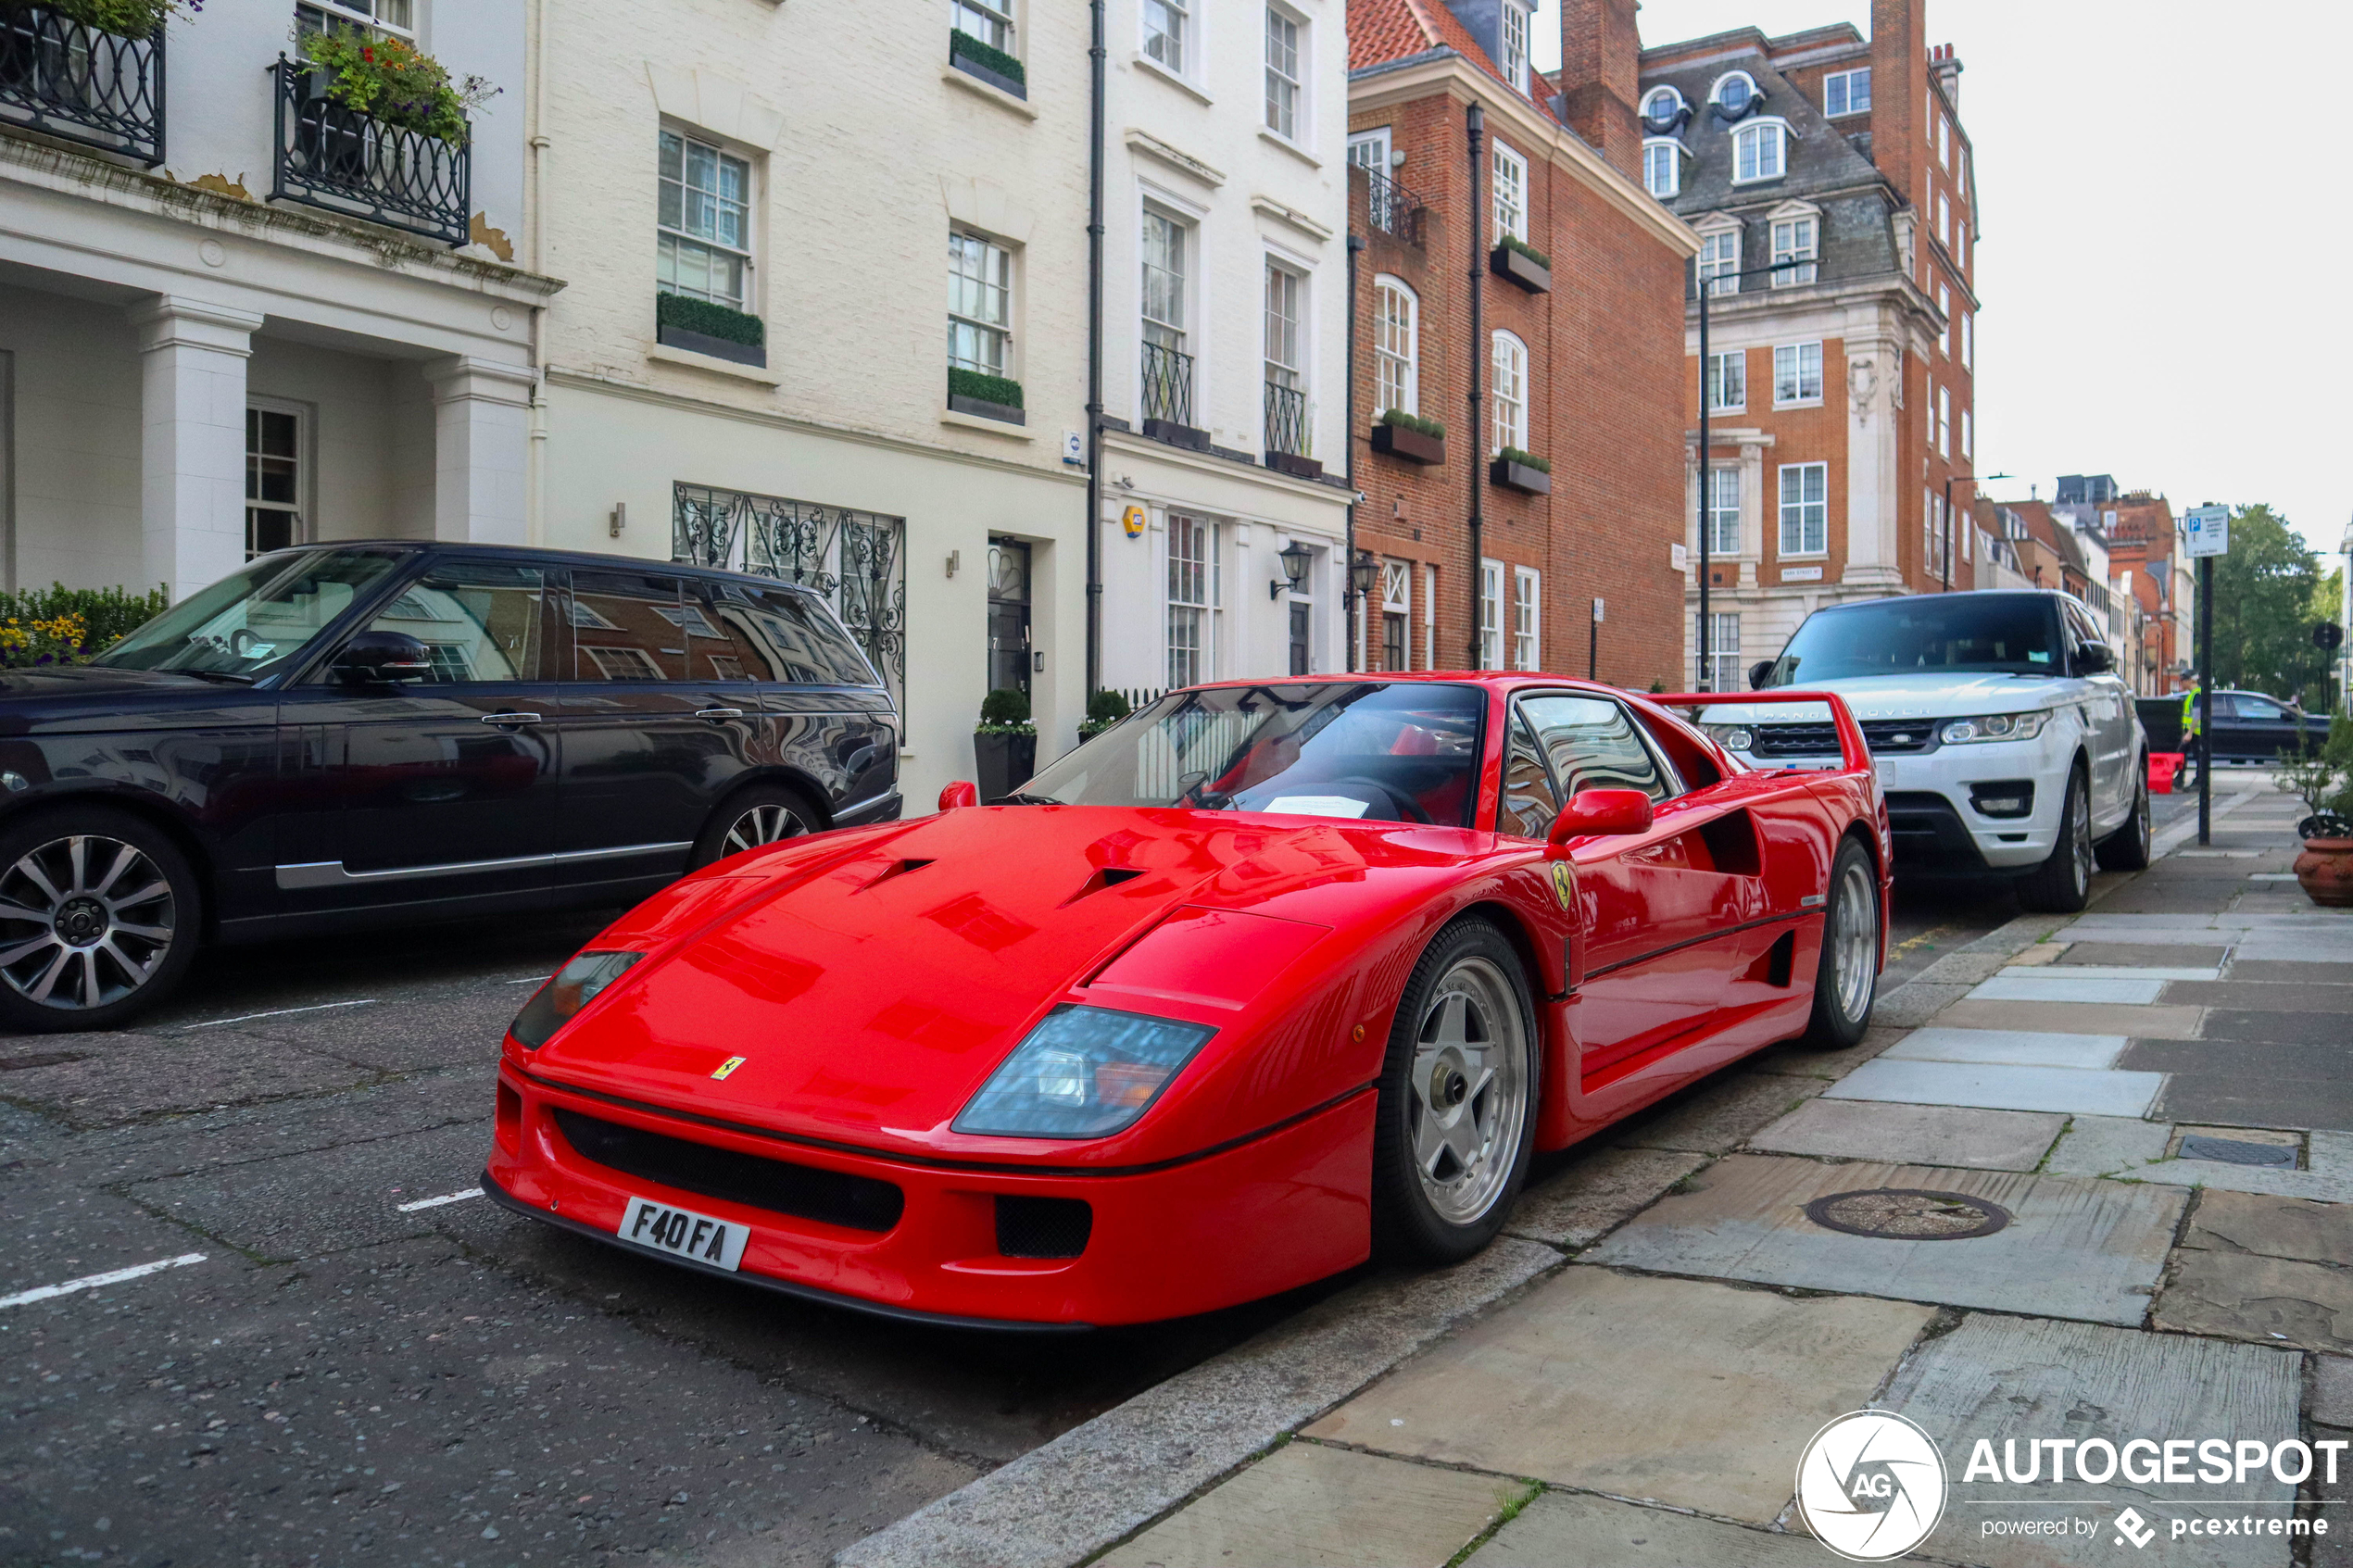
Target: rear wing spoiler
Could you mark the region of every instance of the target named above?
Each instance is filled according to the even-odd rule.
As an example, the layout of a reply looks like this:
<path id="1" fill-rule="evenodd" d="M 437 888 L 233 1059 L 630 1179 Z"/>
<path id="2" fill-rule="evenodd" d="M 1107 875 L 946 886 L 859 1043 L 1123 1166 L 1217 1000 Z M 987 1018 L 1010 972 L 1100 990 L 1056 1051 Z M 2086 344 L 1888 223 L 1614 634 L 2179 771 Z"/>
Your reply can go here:
<path id="1" fill-rule="evenodd" d="M 1842 696 L 1834 693 L 1794 690 L 1772 690 L 1734 693 L 1692 693 L 1646 696 L 1646 700 L 1666 709 L 1695 709 L 1722 704 L 1758 705 L 1804 703 L 1827 705 L 1839 739 L 1843 771 L 1869 772 L 1874 771 L 1869 748 L 1858 725 Z"/>

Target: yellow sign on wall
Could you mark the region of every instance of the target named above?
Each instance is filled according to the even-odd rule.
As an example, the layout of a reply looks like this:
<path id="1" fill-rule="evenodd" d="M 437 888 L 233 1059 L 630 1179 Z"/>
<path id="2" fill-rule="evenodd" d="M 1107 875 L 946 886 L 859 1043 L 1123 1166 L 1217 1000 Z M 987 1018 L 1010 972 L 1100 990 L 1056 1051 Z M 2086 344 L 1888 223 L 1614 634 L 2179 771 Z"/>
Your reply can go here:
<path id="1" fill-rule="evenodd" d="M 1146 530 L 1148 521 L 1146 510 L 1141 506 L 1131 504 L 1125 508 L 1120 519 L 1128 538 L 1140 537 Z"/>

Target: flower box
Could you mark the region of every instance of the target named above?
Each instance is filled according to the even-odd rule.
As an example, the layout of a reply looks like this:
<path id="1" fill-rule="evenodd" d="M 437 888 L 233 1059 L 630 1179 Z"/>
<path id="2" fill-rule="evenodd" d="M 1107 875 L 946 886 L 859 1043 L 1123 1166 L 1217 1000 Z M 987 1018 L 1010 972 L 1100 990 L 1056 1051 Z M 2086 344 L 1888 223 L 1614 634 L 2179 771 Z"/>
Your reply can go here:
<path id="1" fill-rule="evenodd" d="M 1271 470 L 1311 481 L 1319 478 L 1323 471 L 1323 466 L 1319 460 L 1286 452 L 1269 450 L 1264 454 L 1265 465 Z"/>
<path id="2" fill-rule="evenodd" d="M 1026 68 L 1021 60 L 958 30 L 950 30 L 950 65 L 1016 99 L 1026 100 Z"/>
<path id="3" fill-rule="evenodd" d="M 1498 457 L 1491 461 L 1489 472 L 1491 483 L 1498 486 L 1514 489 L 1529 495 L 1549 495 L 1552 488 L 1549 473 L 1541 469 L 1510 458 Z"/>
<path id="4" fill-rule="evenodd" d="M 1378 422 L 1371 429 L 1371 444 L 1374 451 L 1421 465 L 1440 465 L 1445 460 L 1445 436 L 1428 434 L 1406 426 Z"/>
<path id="5" fill-rule="evenodd" d="M 1524 250 L 1513 246 L 1498 245 L 1490 254 L 1490 267 L 1492 273 L 1532 294 L 1549 293 L 1551 285 L 1549 263 Z"/>

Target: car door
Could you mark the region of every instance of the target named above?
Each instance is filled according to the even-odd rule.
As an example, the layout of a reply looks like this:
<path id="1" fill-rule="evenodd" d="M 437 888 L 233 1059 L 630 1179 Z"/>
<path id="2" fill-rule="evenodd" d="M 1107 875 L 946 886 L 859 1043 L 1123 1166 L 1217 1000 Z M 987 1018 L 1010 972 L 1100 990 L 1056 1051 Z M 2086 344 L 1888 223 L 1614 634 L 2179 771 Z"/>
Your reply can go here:
<path id="1" fill-rule="evenodd" d="M 1544 760 L 1554 798 L 1565 800 L 1588 788 L 1641 788 L 1655 801 L 1654 827 L 1644 834 L 1578 841 L 1568 847 L 1587 938 L 1578 1010 L 1582 1082 L 1593 1088 L 1704 1033 L 1730 982 L 1754 960 L 1766 934 L 1749 924 L 1764 912 L 1759 851 L 1748 816 L 1713 786 L 1691 792 L 1622 704 L 1581 692 L 1522 696 L 1516 707 Z M 1506 798 L 1538 799 L 1531 771 L 1506 757 Z M 1531 819 L 1525 803 L 1517 810 L 1523 823 Z"/>
<path id="2" fill-rule="evenodd" d="M 689 646 L 707 667 L 724 642 L 678 572 L 582 566 L 571 570 L 567 607 L 573 657 L 560 705 L 565 762 L 563 800 L 557 822 L 558 847 L 581 882 L 624 880 L 684 871 L 689 851 L 718 799 L 748 766 L 749 706 L 728 698 L 722 679 L 688 680 Z M 704 626 L 711 635 L 692 636 L 689 623 Z"/>
<path id="3" fill-rule="evenodd" d="M 327 667 L 289 694 L 283 710 L 290 785 L 317 807 L 291 823 L 275 877 L 289 912 L 432 902 L 552 884 L 560 876 L 551 860 L 560 784 L 557 669 L 564 636 L 547 571 L 536 564 L 476 558 L 434 561 L 365 621 L 366 630 L 401 633 L 426 644 L 431 672 L 399 684 L 348 684 Z"/>
<path id="4" fill-rule="evenodd" d="M 2283 704 L 2255 694 L 2234 693 L 2228 695 L 2233 713 L 2225 733 L 2230 745 L 2217 750 L 2230 756 L 2267 760 L 2283 752 L 2293 753 L 2297 746 L 2297 723 Z"/>
<path id="5" fill-rule="evenodd" d="M 2120 821 L 2135 797 L 2133 720 L 2129 691 L 2115 670 L 2084 670 L 2079 651 L 2071 653 L 2070 667 L 2081 688 L 2081 698 L 2092 744 L 2090 791 L 2095 825 L 2103 829 Z M 2070 650 L 2107 646 L 2095 622 L 2080 608 L 2070 603 L 2065 606 L 2065 622 Z"/>

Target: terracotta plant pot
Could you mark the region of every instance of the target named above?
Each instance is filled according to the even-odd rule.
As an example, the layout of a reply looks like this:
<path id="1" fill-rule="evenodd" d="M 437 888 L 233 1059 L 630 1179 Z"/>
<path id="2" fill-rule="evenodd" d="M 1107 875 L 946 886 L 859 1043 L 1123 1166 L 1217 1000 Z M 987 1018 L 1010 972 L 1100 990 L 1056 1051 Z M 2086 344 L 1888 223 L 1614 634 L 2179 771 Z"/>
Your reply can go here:
<path id="1" fill-rule="evenodd" d="M 2308 838 L 2293 867 L 2300 885 L 2313 903 L 2325 907 L 2353 907 L 2353 838 Z"/>

